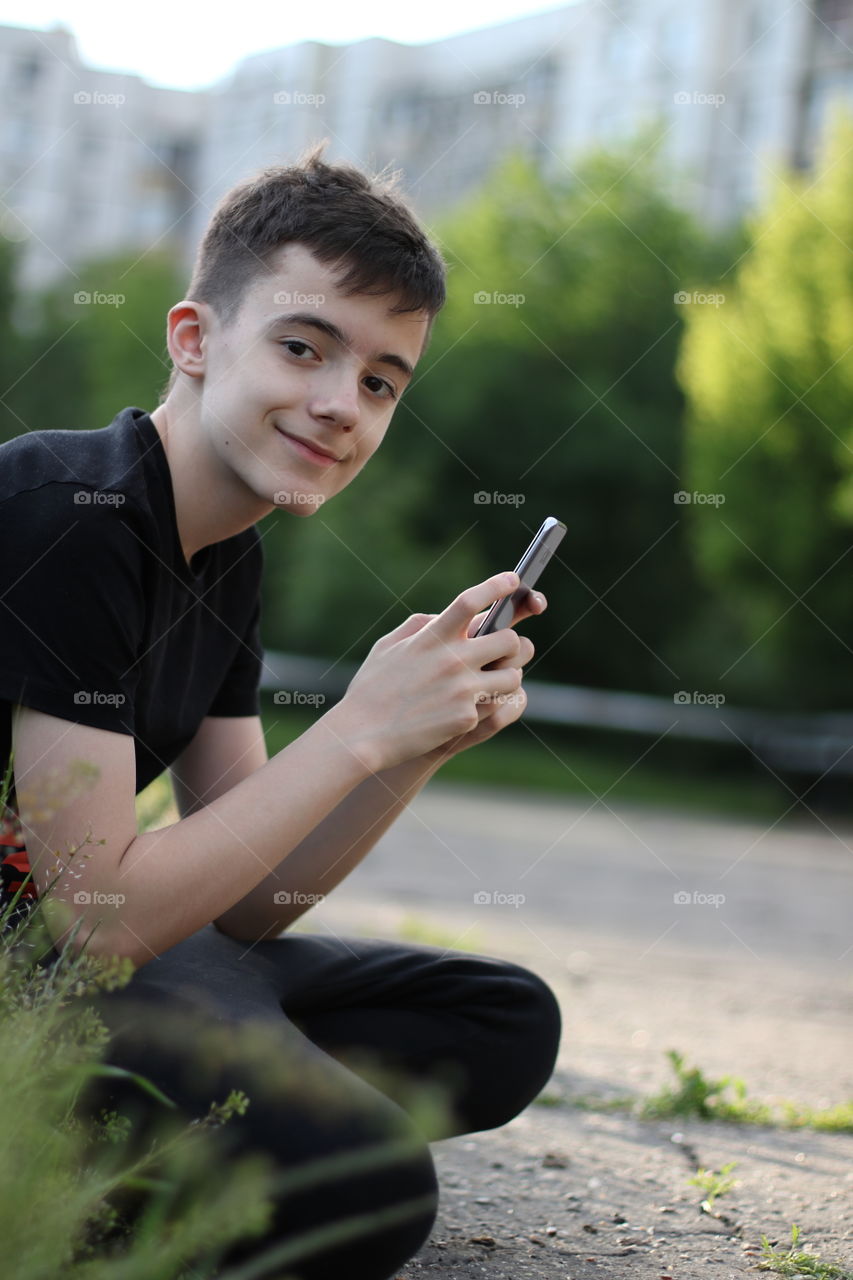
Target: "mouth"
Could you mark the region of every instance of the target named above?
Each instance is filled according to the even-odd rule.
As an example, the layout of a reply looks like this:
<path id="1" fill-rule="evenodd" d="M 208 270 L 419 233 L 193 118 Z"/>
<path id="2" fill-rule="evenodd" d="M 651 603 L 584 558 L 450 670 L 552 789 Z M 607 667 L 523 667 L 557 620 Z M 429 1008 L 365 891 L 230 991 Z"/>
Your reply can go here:
<path id="1" fill-rule="evenodd" d="M 322 467 L 329 467 L 341 460 L 330 451 L 276 427 L 277 432 L 286 439 L 294 450 L 304 459 Z"/>

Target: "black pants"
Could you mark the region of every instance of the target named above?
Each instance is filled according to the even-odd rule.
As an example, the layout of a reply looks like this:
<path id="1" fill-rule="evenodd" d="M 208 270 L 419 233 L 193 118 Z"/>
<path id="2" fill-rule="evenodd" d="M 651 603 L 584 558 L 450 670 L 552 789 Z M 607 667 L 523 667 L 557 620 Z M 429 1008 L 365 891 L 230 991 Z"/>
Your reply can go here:
<path id="1" fill-rule="evenodd" d="M 431 946 L 362 938 L 291 934 L 253 944 L 237 943 L 209 925 L 136 971 L 127 987 L 91 999 L 111 1034 L 104 1060 L 145 1075 L 177 1104 L 182 1121 L 207 1114 L 210 1101 L 223 1102 L 231 1089 L 242 1089 L 251 1099 L 248 1110 L 216 1131 L 236 1156 L 259 1151 L 272 1157 L 277 1169 L 290 1172 L 319 1157 L 359 1152 L 405 1138 L 406 1154 L 389 1164 L 281 1195 L 269 1233 L 233 1245 L 222 1262 L 243 1261 L 310 1229 L 326 1231 L 350 1217 L 398 1208 L 398 1219 L 344 1244 L 319 1245 L 309 1257 L 263 1272 L 264 1279 L 288 1275 L 304 1280 L 386 1280 L 425 1243 L 435 1220 L 439 1193 L 428 1141 L 502 1126 L 524 1109 L 548 1082 L 557 1056 L 561 1026 L 559 1006 L 550 988 L 535 974 L 512 963 Z M 87 1107 L 114 1107 L 144 1126 L 146 1113 L 165 1109 L 136 1086 L 103 1080 L 86 1100 Z M 425 1081 L 449 1103 L 442 1116 L 408 1104 Z M 266 1037 L 262 1068 L 241 1055 L 253 1025 Z M 218 1031 L 224 1052 L 198 1050 L 208 1030 Z M 386 1073 L 377 1088 L 376 1068 Z"/>

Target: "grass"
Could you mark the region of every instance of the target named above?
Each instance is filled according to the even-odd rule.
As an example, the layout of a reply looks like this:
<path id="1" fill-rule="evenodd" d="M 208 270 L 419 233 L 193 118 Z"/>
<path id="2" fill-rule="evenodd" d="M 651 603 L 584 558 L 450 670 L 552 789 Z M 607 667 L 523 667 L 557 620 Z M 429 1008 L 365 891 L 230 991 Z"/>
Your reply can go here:
<path id="1" fill-rule="evenodd" d="M 146 1077 L 103 1060 L 110 1042 L 107 1027 L 86 997 L 122 990 L 134 975 L 127 957 L 93 955 L 72 945 L 82 919 L 72 929 L 69 943 L 48 967 L 52 938 L 45 912 L 55 928 L 52 890 L 65 872 L 59 872 L 26 915 L 16 916 L 28 878 L 0 915 L 0 1126 L 4 1139 L 0 1153 L 0 1230 L 4 1256 L 15 1259 L 15 1280 L 60 1276 L 81 1280 L 248 1280 L 273 1266 L 296 1265 L 333 1237 L 342 1244 L 375 1230 L 390 1213 L 401 1221 L 424 1210 L 416 1201 L 331 1222 L 280 1241 L 235 1268 L 220 1263 L 229 1246 L 261 1235 L 268 1228 L 276 1200 L 343 1176 L 394 1165 L 411 1155 L 411 1139 L 379 1141 L 358 1151 L 318 1159 L 281 1170 L 266 1153 L 255 1149 L 229 1158 L 226 1178 L 212 1132 L 245 1113 L 252 1095 L 234 1089 L 223 1099 L 210 1098 L 207 1114 L 188 1122 L 171 1099 Z M 320 1114 L 329 1109 L 322 1082 L 303 1081 L 300 1069 L 283 1058 L 279 1037 L 261 1026 L 246 1026 L 236 1038 L 228 1027 L 193 1027 L 193 1047 L 199 1060 L 226 1064 L 228 1076 L 279 1082 L 293 1070 L 293 1085 Z M 442 1089 L 388 1078 L 422 1132 L 446 1136 L 450 1116 Z M 148 1101 L 149 1127 L 141 1143 L 130 1118 L 116 1110 L 78 1104 L 96 1080 Z M 165 775 L 137 799 L 142 825 L 155 825 L 167 815 L 173 797 Z M 152 1046 L 186 1035 L 186 1016 L 163 1009 L 146 1029 Z M 68 868 L 91 838 L 76 849 L 56 854 Z M 11 766 L 0 781 L 0 809 L 8 798 Z M 377 1087 L 384 1087 L 381 1071 L 375 1068 Z"/>
<path id="2" fill-rule="evenodd" d="M 702 1202 L 702 1208 L 707 1212 L 712 1212 L 715 1200 L 728 1193 L 738 1184 L 736 1180 L 728 1176 L 736 1166 L 736 1162 L 731 1162 L 724 1165 L 719 1172 L 700 1167 L 688 1181 L 690 1185 L 695 1185 L 705 1192 L 705 1198 Z"/>
<path id="3" fill-rule="evenodd" d="M 775 1272 L 782 1275 L 798 1277 L 814 1277 L 818 1280 L 853 1280 L 853 1272 L 838 1265 L 821 1261 L 819 1254 L 814 1254 L 798 1249 L 800 1229 L 793 1223 L 791 1233 L 792 1246 L 786 1251 L 773 1247 L 765 1234 L 761 1236 L 763 1257 L 756 1265 L 761 1269 Z"/>
<path id="4" fill-rule="evenodd" d="M 577 796 L 592 803 L 599 795 L 608 803 L 647 804 L 700 813 L 775 821 L 794 801 L 790 793 L 770 778 L 749 773 L 749 765 L 740 774 L 732 771 L 733 756 L 729 748 L 722 768 L 723 756 L 688 743 L 663 742 L 645 757 L 649 744 L 643 736 L 566 730 L 523 721 L 475 748 L 458 754 L 443 765 L 438 776 L 443 781 L 540 791 L 562 796 Z M 262 715 L 270 756 L 287 745 L 314 723 L 315 714 L 276 705 L 265 695 L 262 699 Z"/>
<path id="5" fill-rule="evenodd" d="M 540 1105 L 568 1105 L 584 1110 L 628 1112 L 640 1119 L 692 1118 L 781 1128 L 853 1133 L 853 1099 L 828 1108 L 815 1108 L 787 1100 L 772 1105 L 749 1098 L 746 1085 L 741 1078 L 727 1075 L 717 1079 L 708 1078 L 699 1067 L 687 1067 L 682 1053 L 670 1049 L 666 1054 L 675 1075 L 675 1085 L 665 1086 L 656 1094 L 644 1099 L 628 1096 L 609 1098 L 587 1095 L 556 1099 L 552 1094 L 543 1102 L 543 1094 L 535 1101 Z"/>

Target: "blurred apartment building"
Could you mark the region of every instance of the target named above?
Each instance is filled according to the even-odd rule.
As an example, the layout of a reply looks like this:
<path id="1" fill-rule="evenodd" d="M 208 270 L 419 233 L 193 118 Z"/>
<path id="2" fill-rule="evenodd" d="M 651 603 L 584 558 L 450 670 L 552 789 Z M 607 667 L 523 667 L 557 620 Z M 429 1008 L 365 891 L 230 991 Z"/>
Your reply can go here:
<path id="1" fill-rule="evenodd" d="M 402 167 L 410 200 L 426 219 L 447 209 L 477 186 L 508 151 L 521 148 L 550 172 L 565 172 L 591 146 L 622 142 L 646 123 L 659 135 L 676 179 L 675 196 L 711 224 L 722 225 L 759 201 L 778 166 L 812 167 L 829 106 L 838 97 L 853 106 L 853 0 L 595 0 L 578 0 L 559 9 L 419 46 L 372 38 L 341 47 L 308 41 L 244 59 L 227 79 L 202 92 L 152 87 L 139 77 L 91 69 L 80 62 L 72 35 L 62 27 L 46 31 L 0 26 L 0 234 L 26 243 L 22 284 L 41 285 L 91 256 L 158 244 L 174 248 L 188 267 L 211 208 L 222 191 L 265 164 L 289 162 L 309 143 L 327 136 L 329 157 L 372 167 Z"/>

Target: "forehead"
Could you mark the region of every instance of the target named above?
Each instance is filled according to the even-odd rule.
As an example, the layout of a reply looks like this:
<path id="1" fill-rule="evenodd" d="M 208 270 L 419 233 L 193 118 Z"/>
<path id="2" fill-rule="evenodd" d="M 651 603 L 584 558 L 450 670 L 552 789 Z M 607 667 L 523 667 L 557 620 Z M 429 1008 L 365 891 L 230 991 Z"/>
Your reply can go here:
<path id="1" fill-rule="evenodd" d="M 385 350 L 392 344 L 412 366 L 422 353 L 431 320 L 426 311 L 394 312 L 389 309 L 399 302 L 399 295 L 343 294 L 335 281 L 345 272 L 346 262 L 327 264 L 322 262 L 303 244 L 287 244 L 275 252 L 267 269 L 254 279 L 246 290 L 240 312 L 253 328 L 266 329 L 293 313 L 310 314 L 334 324 L 352 338 L 353 349 L 358 350 L 362 341 L 370 348 L 377 343 Z"/>

